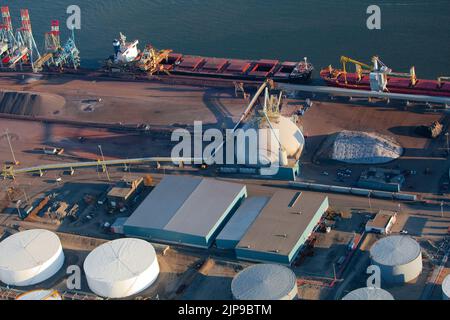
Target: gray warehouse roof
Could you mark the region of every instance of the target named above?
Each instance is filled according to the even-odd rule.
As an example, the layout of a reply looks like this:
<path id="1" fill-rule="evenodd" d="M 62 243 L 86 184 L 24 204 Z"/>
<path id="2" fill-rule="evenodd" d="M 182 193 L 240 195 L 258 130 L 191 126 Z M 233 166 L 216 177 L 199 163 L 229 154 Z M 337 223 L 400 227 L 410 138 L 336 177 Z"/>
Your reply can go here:
<path id="1" fill-rule="evenodd" d="M 144 236 L 161 240 L 184 242 L 180 235 L 186 235 L 204 238 L 208 243 L 210 238 L 240 199 L 246 196 L 246 185 L 225 182 L 211 179 L 183 176 L 166 176 L 146 198 L 127 221 L 125 225 L 125 234 Z M 178 234 L 175 240 L 173 234 Z M 140 234 L 135 234 L 138 229 Z"/>
<path id="2" fill-rule="evenodd" d="M 247 230 L 251 225 L 259 214 L 268 201 L 270 197 L 249 197 L 243 202 L 239 208 L 216 238 L 217 242 L 229 241 L 238 243 L 244 235 Z"/>
<path id="3" fill-rule="evenodd" d="M 282 190 L 284 191 L 277 191 L 251 226 L 236 248 L 238 250 L 246 250 L 279 255 L 288 256 L 292 254 L 292 251 L 298 247 L 300 242 L 304 241 L 307 235 L 317 223 L 324 212 L 328 207 L 328 197 L 315 193 L 307 193 Z"/>

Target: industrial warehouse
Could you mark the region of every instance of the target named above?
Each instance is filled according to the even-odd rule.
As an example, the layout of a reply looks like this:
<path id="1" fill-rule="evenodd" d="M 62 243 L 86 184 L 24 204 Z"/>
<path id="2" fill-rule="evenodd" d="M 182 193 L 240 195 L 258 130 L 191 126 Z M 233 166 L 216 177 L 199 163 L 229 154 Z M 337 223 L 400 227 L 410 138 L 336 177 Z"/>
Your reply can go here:
<path id="1" fill-rule="evenodd" d="M 236 254 L 238 258 L 255 261 L 270 261 L 285 264 L 290 264 L 295 257 L 298 251 L 310 236 L 322 217 L 329 207 L 328 198 L 325 196 L 292 191 L 277 191 L 250 227 L 236 247 Z"/>
<path id="2" fill-rule="evenodd" d="M 212 244 L 214 237 L 229 217 L 247 194 L 245 185 L 192 177 L 168 176 L 163 179 L 126 222 L 124 226 L 124 233 L 128 236 L 140 237 L 151 240 L 168 242 L 207 248 Z"/>
<path id="3" fill-rule="evenodd" d="M 299 250 L 310 236 L 329 207 L 328 198 L 320 195 L 286 190 L 276 192 L 270 197 L 247 196 L 247 187 L 243 185 L 215 180 L 181 176 L 166 176 L 155 188 L 123 225 L 123 231 L 127 236 L 144 238 L 148 240 L 207 248 L 214 244 L 221 249 L 235 250 L 236 256 L 240 259 L 255 261 L 275 262 L 283 264 L 291 264 Z"/>

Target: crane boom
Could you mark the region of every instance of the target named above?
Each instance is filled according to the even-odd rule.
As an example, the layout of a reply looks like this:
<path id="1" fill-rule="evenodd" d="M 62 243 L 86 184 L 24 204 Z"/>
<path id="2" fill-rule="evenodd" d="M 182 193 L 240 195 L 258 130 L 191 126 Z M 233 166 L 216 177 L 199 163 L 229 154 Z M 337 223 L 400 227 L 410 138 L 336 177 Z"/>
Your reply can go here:
<path id="1" fill-rule="evenodd" d="M 343 72 L 345 80 L 345 83 L 347 83 L 347 71 L 346 64 L 348 63 L 352 63 L 355 65 L 357 74 L 358 74 L 359 79 L 360 81 L 362 76 L 363 70 L 363 68 L 369 70 L 367 71 L 371 71 L 373 70 L 373 66 L 369 66 L 369 65 L 353 59 L 345 56 L 341 56 L 341 61 L 343 68 Z"/>

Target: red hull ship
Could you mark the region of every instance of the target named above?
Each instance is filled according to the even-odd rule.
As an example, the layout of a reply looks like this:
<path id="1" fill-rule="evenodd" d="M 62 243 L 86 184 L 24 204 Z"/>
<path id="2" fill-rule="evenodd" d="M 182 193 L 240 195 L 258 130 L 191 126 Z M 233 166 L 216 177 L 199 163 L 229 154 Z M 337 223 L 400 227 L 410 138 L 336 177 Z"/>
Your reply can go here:
<path id="1" fill-rule="evenodd" d="M 331 66 L 323 69 L 320 74 L 322 79 L 330 86 L 351 89 L 382 92 L 430 96 L 450 97 L 450 77 L 441 77 L 436 80 L 431 80 L 417 79 L 415 73 L 415 67 L 411 68 L 409 73 L 398 73 L 394 72 L 381 62 L 377 56 L 372 59 L 373 65 L 371 66 L 343 56 L 341 60 L 343 67 L 342 69 L 336 69 Z M 355 65 L 356 69 L 353 73 L 347 72 L 346 63 L 351 63 Z"/>

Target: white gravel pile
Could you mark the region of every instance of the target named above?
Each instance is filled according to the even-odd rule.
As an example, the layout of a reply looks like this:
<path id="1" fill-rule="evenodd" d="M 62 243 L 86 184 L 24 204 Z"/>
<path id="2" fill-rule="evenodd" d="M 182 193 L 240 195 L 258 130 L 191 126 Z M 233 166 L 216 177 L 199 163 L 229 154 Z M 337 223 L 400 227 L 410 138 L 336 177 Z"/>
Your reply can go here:
<path id="1" fill-rule="evenodd" d="M 387 163 L 400 157 L 403 152 L 403 148 L 393 139 L 376 133 L 370 132 L 342 131 L 334 137 L 334 142 L 331 147 L 330 158 L 334 160 L 355 164 L 374 164 Z"/>

